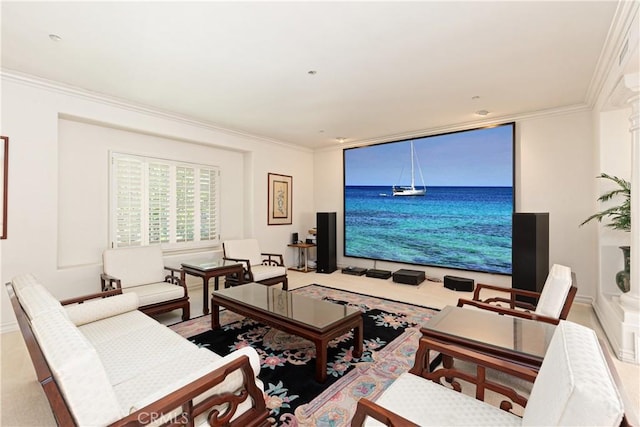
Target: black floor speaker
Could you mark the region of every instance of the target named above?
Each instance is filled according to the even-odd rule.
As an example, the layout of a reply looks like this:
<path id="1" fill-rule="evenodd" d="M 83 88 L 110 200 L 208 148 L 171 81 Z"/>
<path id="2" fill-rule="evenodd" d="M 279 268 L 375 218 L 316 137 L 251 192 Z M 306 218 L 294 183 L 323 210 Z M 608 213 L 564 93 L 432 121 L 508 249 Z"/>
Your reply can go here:
<path id="1" fill-rule="evenodd" d="M 331 273 L 337 270 L 336 228 L 336 212 L 318 212 L 316 215 L 316 249 L 317 257 L 316 272 L 321 273 Z"/>
<path id="2" fill-rule="evenodd" d="M 549 213 L 513 213 L 512 243 L 512 288 L 541 292 L 549 271 Z M 518 296 L 517 300 L 525 302 L 535 302 L 532 298 Z"/>

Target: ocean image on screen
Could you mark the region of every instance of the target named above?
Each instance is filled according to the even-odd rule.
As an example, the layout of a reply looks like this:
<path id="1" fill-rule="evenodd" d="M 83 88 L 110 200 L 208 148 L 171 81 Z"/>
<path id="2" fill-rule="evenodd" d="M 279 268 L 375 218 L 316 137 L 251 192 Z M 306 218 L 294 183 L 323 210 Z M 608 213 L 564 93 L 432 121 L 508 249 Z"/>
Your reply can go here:
<path id="1" fill-rule="evenodd" d="M 356 257 L 438 267 L 503 274 L 511 274 L 511 245 L 513 200 L 513 124 L 344 150 L 344 166 L 345 178 L 344 197 L 345 215 L 344 256 Z"/>

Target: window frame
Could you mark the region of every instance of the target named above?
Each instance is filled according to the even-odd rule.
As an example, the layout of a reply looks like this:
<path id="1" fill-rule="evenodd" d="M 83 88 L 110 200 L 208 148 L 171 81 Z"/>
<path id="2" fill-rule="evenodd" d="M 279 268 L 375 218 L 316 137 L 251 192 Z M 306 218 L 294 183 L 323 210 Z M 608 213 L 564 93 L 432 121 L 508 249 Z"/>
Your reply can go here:
<path id="1" fill-rule="evenodd" d="M 159 243 L 164 251 L 177 251 L 206 248 L 213 248 L 220 245 L 220 205 L 221 171 L 219 166 L 156 157 L 110 150 L 109 155 L 109 229 L 108 233 L 109 247 L 114 248 L 121 248 L 154 245 Z M 140 244 L 119 245 L 117 225 L 118 215 L 118 168 L 116 164 L 118 158 L 128 158 L 142 163 L 141 184 L 141 213 L 140 223 L 141 233 Z M 150 242 L 150 183 L 149 164 L 159 164 L 169 166 L 169 199 L 168 203 L 169 211 L 169 241 Z M 193 212 L 193 240 L 185 241 L 177 241 L 177 168 L 186 168 L 194 171 L 192 206 Z M 201 208 L 203 204 L 201 199 L 202 183 L 200 179 L 201 171 L 206 171 L 209 180 L 208 205 L 214 207 L 214 212 L 209 211 L 207 226 L 215 225 L 215 232 L 207 234 L 216 237 L 206 240 L 202 240 Z M 211 176 L 216 177 L 215 182 L 211 184 Z M 214 199 L 212 204 L 211 199 L 212 193 Z"/>

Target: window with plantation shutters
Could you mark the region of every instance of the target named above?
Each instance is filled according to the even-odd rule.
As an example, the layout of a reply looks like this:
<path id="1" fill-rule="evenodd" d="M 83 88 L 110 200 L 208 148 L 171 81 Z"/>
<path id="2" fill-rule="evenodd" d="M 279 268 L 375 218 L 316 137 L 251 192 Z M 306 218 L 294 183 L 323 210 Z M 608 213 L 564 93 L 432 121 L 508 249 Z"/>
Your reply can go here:
<path id="1" fill-rule="evenodd" d="M 210 246 L 219 244 L 219 169 L 212 166 L 182 163 L 173 161 L 119 153 L 111 153 L 111 247 L 124 247 L 161 244 L 166 248 L 184 248 Z"/>

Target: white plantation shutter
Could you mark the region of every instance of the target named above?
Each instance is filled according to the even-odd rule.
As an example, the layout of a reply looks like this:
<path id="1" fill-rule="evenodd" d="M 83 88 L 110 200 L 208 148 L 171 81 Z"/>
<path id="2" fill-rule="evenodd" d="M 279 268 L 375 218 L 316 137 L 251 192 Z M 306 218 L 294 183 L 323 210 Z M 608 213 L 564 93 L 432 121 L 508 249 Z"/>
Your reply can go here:
<path id="1" fill-rule="evenodd" d="M 219 168 L 210 166 L 180 163 L 172 161 L 117 153 L 112 153 L 111 196 L 112 203 L 111 214 L 111 247 L 122 247 L 155 244 L 162 244 L 164 248 L 211 246 L 219 243 Z"/>
<path id="2" fill-rule="evenodd" d="M 218 181 L 218 173 L 214 170 L 201 170 L 199 179 L 200 187 L 200 240 L 215 240 L 219 234 L 218 230 L 217 213 Z"/>
<path id="3" fill-rule="evenodd" d="M 195 228 L 195 172 L 193 168 L 181 167 L 176 167 L 176 212 L 177 216 L 176 221 L 177 226 L 176 235 L 177 242 L 188 242 L 194 240 Z"/>
<path id="4" fill-rule="evenodd" d="M 143 162 L 135 158 L 130 157 L 114 156 L 112 163 L 114 180 L 112 192 L 115 204 L 115 212 L 113 218 L 114 228 L 113 232 L 114 236 L 114 242 L 117 247 L 138 246 L 143 244 L 142 228 L 143 208 L 143 174 L 144 166 Z"/>
<path id="5" fill-rule="evenodd" d="M 148 170 L 148 212 L 149 244 L 166 243 L 170 242 L 170 218 L 171 214 L 170 197 L 170 168 L 168 164 L 154 163 L 149 163 Z"/>

